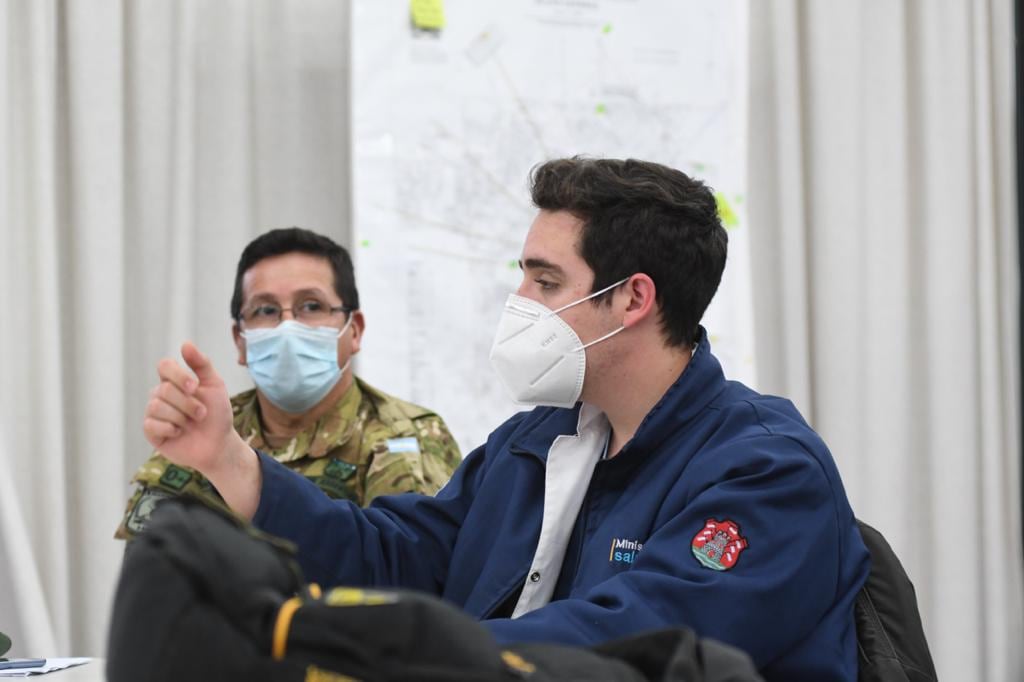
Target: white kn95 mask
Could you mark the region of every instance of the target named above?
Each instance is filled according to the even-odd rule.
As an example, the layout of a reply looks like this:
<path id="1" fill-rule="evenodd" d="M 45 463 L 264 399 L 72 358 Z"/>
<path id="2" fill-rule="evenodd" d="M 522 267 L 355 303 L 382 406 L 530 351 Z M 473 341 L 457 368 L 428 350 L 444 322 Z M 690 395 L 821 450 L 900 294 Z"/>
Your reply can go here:
<path id="1" fill-rule="evenodd" d="M 524 405 L 572 408 L 578 401 L 583 387 L 586 365 L 585 349 L 609 338 L 624 330 L 622 326 L 584 345 L 574 330 L 559 315 L 562 311 L 609 291 L 627 281 L 627 277 L 607 287 L 553 311 L 537 301 L 514 294 L 509 295 L 500 319 L 490 354 L 491 364 L 514 401 Z"/>

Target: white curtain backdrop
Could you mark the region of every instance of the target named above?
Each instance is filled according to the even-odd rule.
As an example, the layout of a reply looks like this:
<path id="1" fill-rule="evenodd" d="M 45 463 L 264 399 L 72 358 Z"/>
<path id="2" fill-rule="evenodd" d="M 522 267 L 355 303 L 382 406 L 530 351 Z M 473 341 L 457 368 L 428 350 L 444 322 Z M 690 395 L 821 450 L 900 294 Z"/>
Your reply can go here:
<path id="1" fill-rule="evenodd" d="M 210 352 L 234 389 L 246 386 L 245 373 L 235 366 L 228 313 L 235 263 L 245 243 L 269 228 L 298 224 L 348 242 L 348 5 L 334 0 L 227 0 L 152 2 L 2 0 L 0 10 L 0 286 L 4 300 L 0 353 L 5 362 L 0 387 L 0 630 L 14 636 L 14 655 L 103 655 L 109 607 L 123 547 L 111 538 L 127 500 L 129 476 L 150 451 L 141 435 L 141 415 L 155 379 L 155 361 L 190 337 Z"/>
<path id="2" fill-rule="evenodd" d="M 0 0 L 0 290 L 4 295 L 0 355 L 0 629 L 15 636 L 15 655 L 101 655 L 122 546 L 111 538 L 128 494 L 127 479 L 149 452 L 139 428 L 157 357 L 173 353 L 189 337 L 214 356 L 233 389 L 247 385 L 230 345 L 228 310 L 235 261 L 247 240 L 271 227 L 298 224 L 349 241 L 348 5 L 334 0 L 184 0 L 155 2 Z M 915 581 L 932 649 L 942 680 L 1024 680 L 1020 522 L 1020 408 L 1013 114 L 1013 8 L 1010 0 L 868 0 L 852 3 L 774 0 L 751 3 L 749 220 L 753 242 L 759 389 L 791 396 L 833 448 L 857 514 L 887 535 Z"/>
<path id="3" fill-rule="evenodd" d="M 749 216 L 751 231 L 760 389 L 792 397 L 834 450 L 857 516 L 883 531 L 915 583 L 940 680 L 1024 680 L 1021 584 L 1020 418 L 1017 228 L 1014 158 L 1013 3 L 1009 0 L 814 2 L 775 0 L 751 3 L 751 78 Z"/>

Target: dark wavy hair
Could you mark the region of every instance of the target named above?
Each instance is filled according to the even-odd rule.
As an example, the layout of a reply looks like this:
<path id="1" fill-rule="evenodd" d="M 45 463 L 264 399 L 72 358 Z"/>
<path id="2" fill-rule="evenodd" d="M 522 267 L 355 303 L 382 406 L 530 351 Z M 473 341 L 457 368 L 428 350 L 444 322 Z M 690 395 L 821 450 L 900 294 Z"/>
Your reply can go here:
<path id="1" fill-rule="evenodd" d="M 697 341 L 700 321 L 720 283 L 726 260 L 728 236 L 720 220 L 714 195 L 704 183 L 677 170 L 655 163 L 636 160 L 573 158 L 551 160 L 535 167 L 531 173 L 531 196 L 537 209 L 569 212 L 583 222 L 579 253 L 594 273 L 592 293 L 639 272 L 652 278 L 661 315 L 661 328 L 671 346 L 689 346 Z M 611 292 L 593 299 L 594 304 L 609 303 Z"/>

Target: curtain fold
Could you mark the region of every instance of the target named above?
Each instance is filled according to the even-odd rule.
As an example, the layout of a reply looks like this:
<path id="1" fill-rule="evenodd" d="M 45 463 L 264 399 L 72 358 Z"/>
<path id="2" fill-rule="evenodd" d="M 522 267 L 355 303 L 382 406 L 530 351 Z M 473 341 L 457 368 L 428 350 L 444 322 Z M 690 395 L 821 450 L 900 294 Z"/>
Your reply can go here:
<path id="1" fill-rule="evenodd" d="M 159 357 L 176 354 L 183 339 L 192 338 L 215 360 L 233 391 L 249 387 L 231 341 L 228 309 L 237 259 L 248 240 L 273 227 L 300 225 L 349 242 L 348 3 L 329 0 L 187 0 L 165 3 L 10 0 L 0 5 L 0 242 L 0 287 L 7 303 L 0 352 L 7 361 L 0 391 L 0 431 L 7 464 L 0 469 L 0 578 L 17 589 L 0 603 L 0 629 L 14 635 L 18 653 L 39 656 L 104 654 L 108 613 L 124 547 L 112 538 L 129 494 L 129 477 L 150 452 L 141 432 L 141 420 Z"/>
<path id="2" fill-rule="evenodd" d="M 0 211 L 3 215 L 0 251 L 0 288 L 6 299 L 4 333 L 0 334 L 0 354 L 6 361 L 0 396 L 0 448 L 4 453 L 5 509 L 1 517 L 5 566 L 14 583 L 9 599 L 18 613 L 0 614 L 0 630 L 6 631 L 8 617 L 25 627 L 13 650 L 26 654 L 33 649 L 71 641 L 71 571 L 68 560 L 68 483 L 64 474 L 67 421 L 63 410 L 64 358 L 60 331 L 66 311 L 61 298 L 62 281 L 57 136 L 58 13 L 53 2 L 35 5 L 4 3 L 0 5 L 0 29 L 5 49 L 0 50 L 5 85 L 0 93 L 0 153 L 5 161 L 0 176 Z"/>
<path id="3" fill-rule="evenodd" d="M 1013 112 L 1013 7 L 1009 1 L 819 3 L 784 0 L 751 4 L 751 75 L 750 218 L 753 249 L 772 256 L 754 264 L 760 389 L 795 397 L 838 460 L 855 512 L 886 535 L 914 580 L 940 679 L 1019 680 L 1024 676 L 1020 523 L 1020 366 Z"/>
<path id="4" fill-rule="evenodd" d="M 28 614 L 49 614 L 42 574 L 35 568 L 40 564 L 27 522 L 22 512 L 23 505 L 13 476 L 0 476 L 0 518 L 4 519 L 4 533 L 0 533 L 0 585 L 10 586 L 0 593 L 0 631 L 9 635 L 15 632 L 9 657 L 29 657 L 29 652 L 35 649 L 58 651 L 54 619 L 33 617 Z M 8 455 L 5 436 L 0 432 L 0 464 L 5 472 L 14 469 L 14 459 Z"/>

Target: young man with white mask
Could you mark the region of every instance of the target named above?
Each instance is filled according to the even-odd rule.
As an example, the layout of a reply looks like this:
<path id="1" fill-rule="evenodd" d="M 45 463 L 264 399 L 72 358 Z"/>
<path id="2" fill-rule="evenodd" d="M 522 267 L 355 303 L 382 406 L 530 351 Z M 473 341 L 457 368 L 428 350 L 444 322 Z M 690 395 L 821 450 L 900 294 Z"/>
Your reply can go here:
<path id="1" fill-rule="evenodd" d="M 429 410 L 381 392 L 354 375 L 350 362 L 361 346 L 366 323 L 360 307 L 352 262 L 347 251 L 328 237 L 300 228 L 274 229 L 256 238 L 244 249 L 237 267 L 231 306 L 232 330 L 240 365 L 246 366 L 256 387 L 231 398 L 234 428 L 244 441 L 313 482 L 330 498 L 347 499 L 363 506 L 379 495 L 407 492 L 434 494 L 448 479 L 461 460 L 458 447 L 441 418 Z M 198 472 L 172 464 L 157 451 L 134 475 L 138 488 L 128 503 L 117 537 L 129 539 L 144 528 L 157 501 L 187 492 L 223 505 L 210 482 Z"/>
<path id="2" fill-rule="evenodd" d="M 181 350 L 189 371 L 171 359 L 161 361 L 159 396 L 147 409 L 144 433 L 171 458 L 205 472 L 233 509 L 267 531 L 295 541 L 307 579 L 325 584 L 389 585 L 426 590 L 453 602 L 483 620 L 498 640 L 590 644 L 655 628 L 686 626 L 747 651 L 768 680 L 853 680 L 858 676 L 852 606 L 870 565 L 831 454 L 787 400 L 761 395 L 724 377 L 699 321 L 718 286 L 725 263 L 727 240 L 710 189 L 678 171 L 644 161 L 574 158 L 545 162 L 532 173 L 532 198 L 539 210 L 522 252 L 523 284 L 507 301 L 490 356 L 499 375 L 517 399 L 539 407 L 510 418 L 468 457 L 436 497 L 382 497 L 367 509 L 322 499 L 308 483 L 249 447 L 231 430 L 224 384 L 206 358 L 190 343 Z"/>

